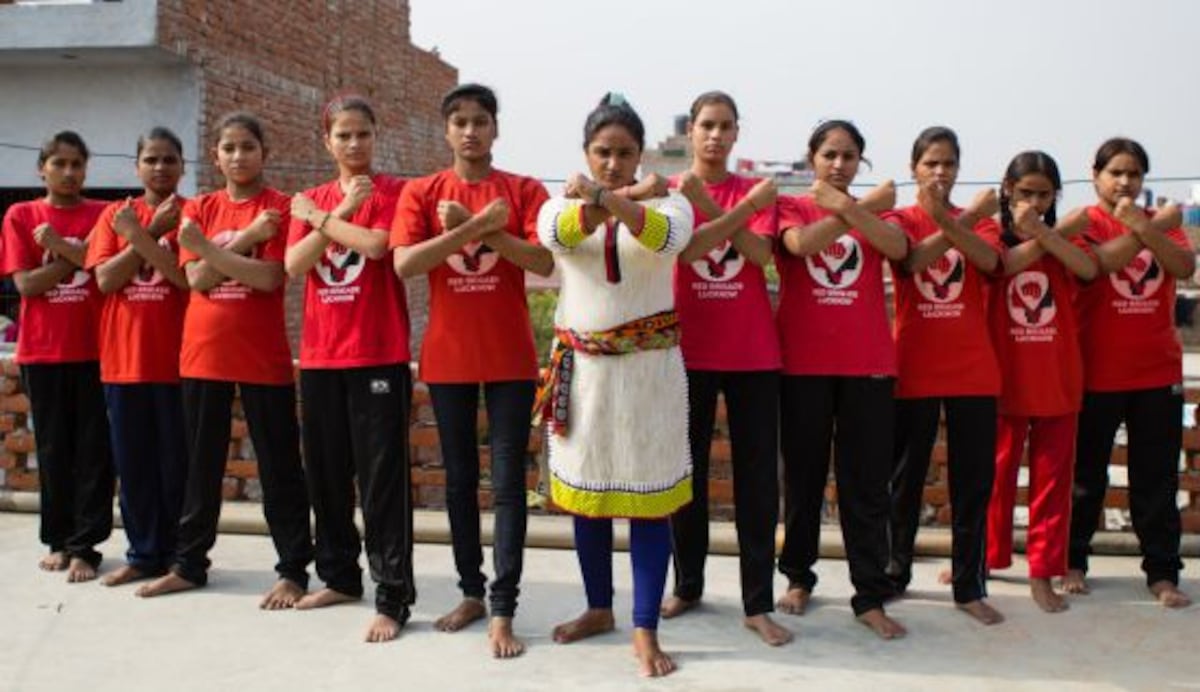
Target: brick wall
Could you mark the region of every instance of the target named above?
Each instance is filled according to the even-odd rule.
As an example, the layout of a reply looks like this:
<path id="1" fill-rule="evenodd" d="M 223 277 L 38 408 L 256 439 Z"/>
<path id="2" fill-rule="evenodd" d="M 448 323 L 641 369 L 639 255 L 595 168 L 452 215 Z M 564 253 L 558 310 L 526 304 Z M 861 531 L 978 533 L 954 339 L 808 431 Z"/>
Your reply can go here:
<path id="1" fill-rule="evenodd" d="M 35 492 L 38 488 L 34 437 L 28 426 L 29 401 L 23 393 L 15 364 L 8 357 L 0 362 L 0 478 L 0 489 Z M 410 434 L 413 493 L 417 508 L 443 508 L 445 504 L 445 473 L 441 461 L 437 430 L 426 390 L 418 383 L 414 398 Z M 223 488 L 224 497 L 229 500 L 260 501 L 261 496 L 253 450 L 240 409 L 235 402 L 233 417 L 232 435 Z M 718 423 L 712 446 L 709 487 L 711 513 L 717 519 L 732 519 L 733 497 L 730 450 L 723 402 L 718 408 Z M 1200 428 L 1194 423 L 1184 431 L 1184 447 L 1187 463 L 1180 473 L 1180 490 L 1188 495 L 1188 503 L 1183 512 L 1184 532 L 1200 534 Z M 935 446 L 925 493 L 925 523 L 948 527 L 950 513 L 947 484 L 945 446 L 941 441 Z M 541 436 L 533 434 L 527 449 L 527 489 L 537 489 L 539 480 L 538 464 L 543 448 Z M 488 449 L 480 446 L 481 476 L 480 502 L 485 508 L 491 505 Z M 1123 485 L 1117 484 L 1109 490 L 1105 505 L 1119 516 L 1128 509 L 1128 493 Z M 831 483 L 826 489 L 825 519 L 837 521 L 837 492 Z M 1126 449 L 1119 446 L 1114 449 L 1112 462 L 1119 468 L 1126 464 Z M 1200 402 L 1200 388 L 1187 391 L 1188 402 Z M 1026 491 L 1022 487 L 1018 493 L 1018 506 L 1026 505 Z M 486 417 L 481 411 L 479 419 L 481 430 L 486 427 Z M 1128 518 L 1119 525 L 1128 529 Z"/>
<path id="2" fill-rule="evenodd" d="M 320 112 L 332 95 L 351 90 L 372 100 L 379 120 L 376 169 L 409 177 L 445 167 L 450 161 L 438 108 L 441 95 L 457 82 L 457 70 L 429 52 L 411 45 L 408 0 L 300 1 L 243 2 L 236 0 L 159 0 L 159 45 L 194 64 L 199 72 L 201 148 L 207 150 L 213 146 L 214 129 L 224 113 L 243 109 L 258 114 L 266 127 L 268 183 L 286 192 L 296 192 L 331 178 L 336 172 L 320 138 Z M 287 305 L 289 335 L 294 349 L 299 331 L 302 281 L 290 282 Z M 222 184 L 209 156 L 203 153 L 197 176 L 201 190 L 210 190 Z M 410 284 L 413 323 L 423 325 L 426 306 L 424 283 Z"/>

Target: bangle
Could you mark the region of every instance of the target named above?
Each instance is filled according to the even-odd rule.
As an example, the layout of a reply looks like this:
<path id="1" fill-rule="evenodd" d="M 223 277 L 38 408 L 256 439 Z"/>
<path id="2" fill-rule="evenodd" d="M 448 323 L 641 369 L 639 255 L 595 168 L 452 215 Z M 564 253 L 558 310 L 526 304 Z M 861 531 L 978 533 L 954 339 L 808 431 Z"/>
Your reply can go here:
<path id="1" fill-rule="evenodd" d="M 601 206 L 601 198 L 605 190 L 603 187 L 597 186 L 595 194 L 594 194 L 591 202 L 593 206 Z"/>
<path id="2" fill-rule="evenodd" d="M 315 232 L 321 233 L 327 224 L 332 214 L 331 212 L 327 212 L 325 216 L 322 220 L 320 224 L 315 228 Z"/>

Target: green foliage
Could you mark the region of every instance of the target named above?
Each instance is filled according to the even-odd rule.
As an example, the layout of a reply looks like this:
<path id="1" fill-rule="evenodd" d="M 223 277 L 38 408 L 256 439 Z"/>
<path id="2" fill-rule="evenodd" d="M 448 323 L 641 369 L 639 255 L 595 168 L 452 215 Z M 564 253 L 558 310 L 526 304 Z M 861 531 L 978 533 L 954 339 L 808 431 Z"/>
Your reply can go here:
<path id="1" fill-rule="evenodd" d="M 527 291 L 527 299 L 539 362 L 543 366 L 548 363 L 550 349 L 554 336 L 554 315 L 557 303 L 557 291 L 545 289 Z"/>

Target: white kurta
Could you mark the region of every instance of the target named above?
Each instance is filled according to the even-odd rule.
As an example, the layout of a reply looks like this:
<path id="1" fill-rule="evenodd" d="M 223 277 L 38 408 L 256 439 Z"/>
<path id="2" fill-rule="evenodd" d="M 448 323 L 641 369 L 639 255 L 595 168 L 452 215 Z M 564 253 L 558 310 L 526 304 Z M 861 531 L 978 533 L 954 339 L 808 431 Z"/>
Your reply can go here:
<path id="1" fill-rule="evenodd" d="M 588 516 L 659 517 L 668 515 L 691 500 L 691 461 L 687 435 L 687 377 L 679 347 L 616 355 L 591 355 L 576 351 L 570 386 L 570 403 L 567 436 L 551 435 L 550 460 L 552 496 L 556 504 L 570 512 Z M 557 327 L 581 331 L 602 331 L 674 308 L 673 279 L 675 257 L 690 240 L 693 221 L 691 205 L 674 192 L 669 197 L 648 201 L 645 205 L 664 214 L 670 227 L 664 245 L 653 250 L 643 245 L 624 224 L 618 224 L 616 250 L 620 281 L 609 280 L 605 246 L 606 226 L 602 223 L 576 247 L 566 247 L 558 236 L 558 215 L 578 204 L 578 200 L 552 199 L 541 208 L 538 225 L 540 241 L 554 252 L 563 279 L 555 318 Z"/>

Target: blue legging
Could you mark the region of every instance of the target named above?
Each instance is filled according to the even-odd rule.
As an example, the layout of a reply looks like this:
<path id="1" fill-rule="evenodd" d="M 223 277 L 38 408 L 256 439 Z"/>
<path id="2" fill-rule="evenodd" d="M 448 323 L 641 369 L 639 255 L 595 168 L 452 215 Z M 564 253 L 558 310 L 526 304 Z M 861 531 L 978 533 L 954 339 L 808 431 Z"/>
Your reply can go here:
<path id="1" fill-rule="evenodd" d="M 630 519 L 630 549 L 634 583 L 633 588 L 634 603 L 633 622 L 636 628 L 656 630 L 671 552 L 671 534 L 669 520 L 665 519 Z M 613 591 L 612 565 L 613 533 L 611 519 L 592 519 L 576 516 L 574 520 L 575 545 L 583 577 L 589 609 L 612 609 Z"/>

